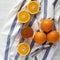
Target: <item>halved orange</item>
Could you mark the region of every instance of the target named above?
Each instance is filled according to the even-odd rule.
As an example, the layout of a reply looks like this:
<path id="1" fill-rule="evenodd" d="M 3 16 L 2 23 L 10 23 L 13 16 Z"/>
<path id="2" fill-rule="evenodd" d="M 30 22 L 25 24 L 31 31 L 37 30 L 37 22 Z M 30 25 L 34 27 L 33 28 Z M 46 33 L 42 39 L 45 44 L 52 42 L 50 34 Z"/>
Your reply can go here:
<path id="1" fill-rule="evenodd" d="M 36 32 L 34 36 L 34 40 L 37 44 L 41 44 L 45 43 L 46 39 L 46 34 L 43 32 Z"/>
<path id="2" fill-rule="evenodd" d="M 59 39 L 59 32 L 58 32 L 55 30 L 52 31 L 47 34 L 47 38 L 50 43 L 56 44 Z"/>
<path id="3" fill-rule="evenodd" d="M 30 14 L 35 14 L 39 12 L 39 3 L 36 1 L 32 1 L 27 5 L 27 9 Z"/>
<path id="4" fill-rule="evenodd" d="M 43 20 L 42 20 L 40 25 L 41 29 L 45 32 L 48 32 L 52 30 L 54 26 L 54 24 L 52 20 L 50 19 L 45 19 Z"/>
<path id="5" fill-rule="evenodd" d="M 27 23 L 30 19 L 30 15 L 26 10 L 22 10 L 18 12 L 17 18 L 19 22 L 23 23 Z"/>
<path id="6" fill-rule="evenodd" d="M 25 55 L 29 54 L 30 50 L 30 47 L 28 43 L 22 42 L 23 43 L 19 43 L 17 47 L 17 52 L 22 56 L 27 56 Z"/>
<path id="7" fill-rule="evenodd" d="M 22 29 L 21 34 L 23 38 L 29 38 L 33 36 L 33 29 L 30 27 L 26 27 Z"/>

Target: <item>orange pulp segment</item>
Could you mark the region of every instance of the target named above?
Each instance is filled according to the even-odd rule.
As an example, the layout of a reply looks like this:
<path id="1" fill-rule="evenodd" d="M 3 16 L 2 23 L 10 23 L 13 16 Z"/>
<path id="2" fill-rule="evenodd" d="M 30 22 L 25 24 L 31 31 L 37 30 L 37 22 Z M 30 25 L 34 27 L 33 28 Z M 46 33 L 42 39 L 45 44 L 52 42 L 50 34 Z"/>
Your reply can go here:
<path id="1" fill-rule="evenodd" d="M 22 10 L 18 12 L 17 18 L 19 22 L 23 23 L 27 23 L 30 19 L 30 15 L 26 10 Z"/>
<path id="2" fill-rule="evenodd" d="M 35 14 L 39 12 L 39 3 L 36 1 L 32 1 L 27 5 L 27 9 L 30 14 Z"/>
<path id="3" fill-rule="evenodd" d="M 23 42 L 21 43 L 19 43 L 17 47 L 17 52 L 22 56 L 26 56 L 30 51 L 30 47 L 27 43 Z"/>

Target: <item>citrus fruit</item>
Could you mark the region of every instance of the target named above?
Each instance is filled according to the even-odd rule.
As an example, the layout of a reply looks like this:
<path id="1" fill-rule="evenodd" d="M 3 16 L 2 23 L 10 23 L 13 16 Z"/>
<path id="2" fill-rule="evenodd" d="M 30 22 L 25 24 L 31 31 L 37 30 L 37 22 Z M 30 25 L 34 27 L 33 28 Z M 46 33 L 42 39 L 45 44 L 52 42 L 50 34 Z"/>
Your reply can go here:
<path id="1" fill-rule="evenodd" d="M 26 27 L 22 29 L 21 34 L 23 38 L 28 38 L 33 36 L 33 29 L 30 27 Z"/>
<path id="2" fill-rule="evenodd" d="M 23 23 L 27 23 L 30 19 L 30 15 L 26 10 L 22 10 L 18 12 L 17 18 L 19 22 Z"/>
<path id="3" fill-rule="evenodd" d="M 34 36 L 34 41 L 38 44 L 43 44 L 46 40 L 46 34 L 43 32 L 36 32 L 36 34 Z"/>
<path id="4" fill-rule="evenodd" d="M 30 47 L 27 43 L 23 42 L 21 43 L 19 43 L 17 47 L 17 52 L 22 56 L 26 56 L 30 51 Z"/>
<path id="5" fill-rule="evenodd" d="M 27 9 L 30 14 L 35 14 L 39 12 L 39 5 L 37 1 L 32 1 L 27 5 Z"/>
<path id="6" fill-rule="evenodd" d="M 42 20 L 40 25 L 41 29 L 45 32 L 47 32 L 51 31 L 54 26 L 54 24 L 52 20 L 50 19 L 45 19 L 43 20 Z"/>
<path id="7" fill-rule="evenodd" d="M 59 33 L 55 30 L 52 31 L 47 34 L 47 38 L 49 42 L 55 44 L 59 39 Z"/>

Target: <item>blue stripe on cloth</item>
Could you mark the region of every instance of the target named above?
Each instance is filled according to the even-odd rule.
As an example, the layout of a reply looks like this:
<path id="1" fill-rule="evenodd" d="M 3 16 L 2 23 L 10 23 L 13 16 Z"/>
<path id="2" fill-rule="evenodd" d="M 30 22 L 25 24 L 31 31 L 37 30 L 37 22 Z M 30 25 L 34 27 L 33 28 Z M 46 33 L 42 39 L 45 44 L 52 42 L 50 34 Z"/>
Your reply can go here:
<path id="1" fill-rule="evenodd" d="M 55 0 L 54 4 L 53 2 L 54 8 L 58 0 Z"/>
<path id="2" fill-rule="evenodd" d="M 11 27 L 7 40 L 7 43 L 5 53 L 4 60 L 7 60 L 8 58 L 8 54 L 10 42 L 11 36 L 12 33 L 16 24 L 16 19 L 18 18 L 15 18 Z"/>
<path id="3" fill-rule="evenodd" d="M 34 38 L 31 43 L 30 47 L 31 51 L 33 47 L 35 42 L 34 43 Z M 25 58 L 25 60 L 28 60 L 29 56 L 29 53 Z"/>
<path id="4" fill-rule="evenodd" d="M 47 57 L 52 46 L 52 44 L 50 44 L 50 47 L 46 49 L 46 51 L 42 59 L 42 60 L 46 60 Z M 54 8 L 57 2 L 56 0 L 55 0 L 54 4 Z M 53 29 L 56 30 L 55 24 Z M 53 20 L 54 22 L 54 19 Z"/>
<path id="5" fill-rule="evenodd" d="M 29 24 L 28 26 L 30 26 L 30 28 L 33 24 L 35 20 L 36 16 L 35 14 L 32 20 Z M 18 57 L 21 56 L 17 53 L 14 60 L 18 60 Z M 23 37 L 19 43 L 23 42 L 24 41 Z M 34 40 L 32 40 L 32 44 L 30 45 L 34 44 Z"/>
<path id="6" fill-rule="evenodd" d="M 18 31 L 14 37 L 14 39 L 13 39 L 10 49 L 12 47 L 16 38 L 20 33 L 21 30 L 24 25 L 25 24 L 21 24 L 21 25 Z"/>
<path id="7" fill-rule="evenodd" d="M 23 0 L 23 2 L 19 10 L 18 10 L 19 12 L 24 5 L 26 1 L 27 0 Z"/>
<path id="8" fill-rule="evenodd" d="M 52 45 L 48 48 L 47 49 L 44 55 L 42 60 L 46 60 L 48 54 Z"/>
<path id="9" fill-rule="evenodd" d="M 8 55 L 10 43 L 11 36 L 15 27 L 17 19 L 17 16 L 16 16 L 13 22 L 9 33 L 7 39 L 7 41 L 5 53 L 4 60 L 8 60 Z M 24 4 L 25 0 L 24 0 L 22 5 L 21 6 L 19 10 L 21 9 Z"/>
<path id="10" fill-rule="evenodd" d="M 49 1 L 45 0 L 44 1 L 44 20 L 47 16 L 47 2 Z"/>
<path id="11" fill-rule="evenodd" d="M 38 60 L 36 56 L 35 55 L 35 60 Z"/>
<path id="12" fill-rule="evenodd" d="M 53 18 L 52 20 L 54 21 L 54 28 L 52 29 L 56 30 L 55 22 Z"/>

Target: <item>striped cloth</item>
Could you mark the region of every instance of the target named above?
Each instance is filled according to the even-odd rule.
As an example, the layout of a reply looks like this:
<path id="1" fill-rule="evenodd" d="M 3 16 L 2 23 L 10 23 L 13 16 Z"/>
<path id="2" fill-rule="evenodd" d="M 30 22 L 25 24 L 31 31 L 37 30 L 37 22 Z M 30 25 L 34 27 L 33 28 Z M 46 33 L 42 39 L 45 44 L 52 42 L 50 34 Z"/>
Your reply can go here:
<path id="1" fill-rule="evenodd" d="M 26 6 L 30 1 L 31 0 L 20 0 L 12 10 L 11 10 L 9 15 L 7 19 L 10 21 L 8 22 L 7 23 L 4 27 L 4 29 L 3 33 L 6 37 L 5 40 L 5 44 L 6 42 L 4 49 L 4 54 L 2 55 L 4 55 L 2 59 L 3 60 L 51 60 L 58 46 L 58 42 L 56 45 L 57 46 L 52 46 L 51 44 L 50 48 L 43 51 L 36 56 L 34 57 L 32 57 L 28 54 L 27 56 L 23 57 L 18 54 L 16 48 L 17 44 L 24 41 L 24 39 L 20 36 L 19 35 L 22 28 L 25 24 L 22 24 L 17 21 L 17 14 L 19 10 L 20 12 L 20 10 L 25 8 Z M 59 14 L 56 13 L 56 9 L 57 10 L 55 6 L 57 5 L 58 1 L 59 0 L 36 0 L 40 3 L 38 4 L 41 4 L 41 9 L 39 13 L 35 15 L 33 15 L 31 16 L 31 20 L 28 25 L 29 26 L 34 30 L 34 34 L 37 30 L 43 31 L 41 29 L 40 30 L 38 25 L 40 21 L 41 22 L 42 19 L 49 18 L 54 19 L 55 27 L 53 28 L 58 30 L 58 28 L 56 27 L 58 27 L 56 22 L 58 21 Z M 38 45 L 34 42 L 33 37 L 31 38 L 30 39 L 28 42 L 30 44 L 31 52 L 37 48 L 41 47 L 41 45 Z"/>

